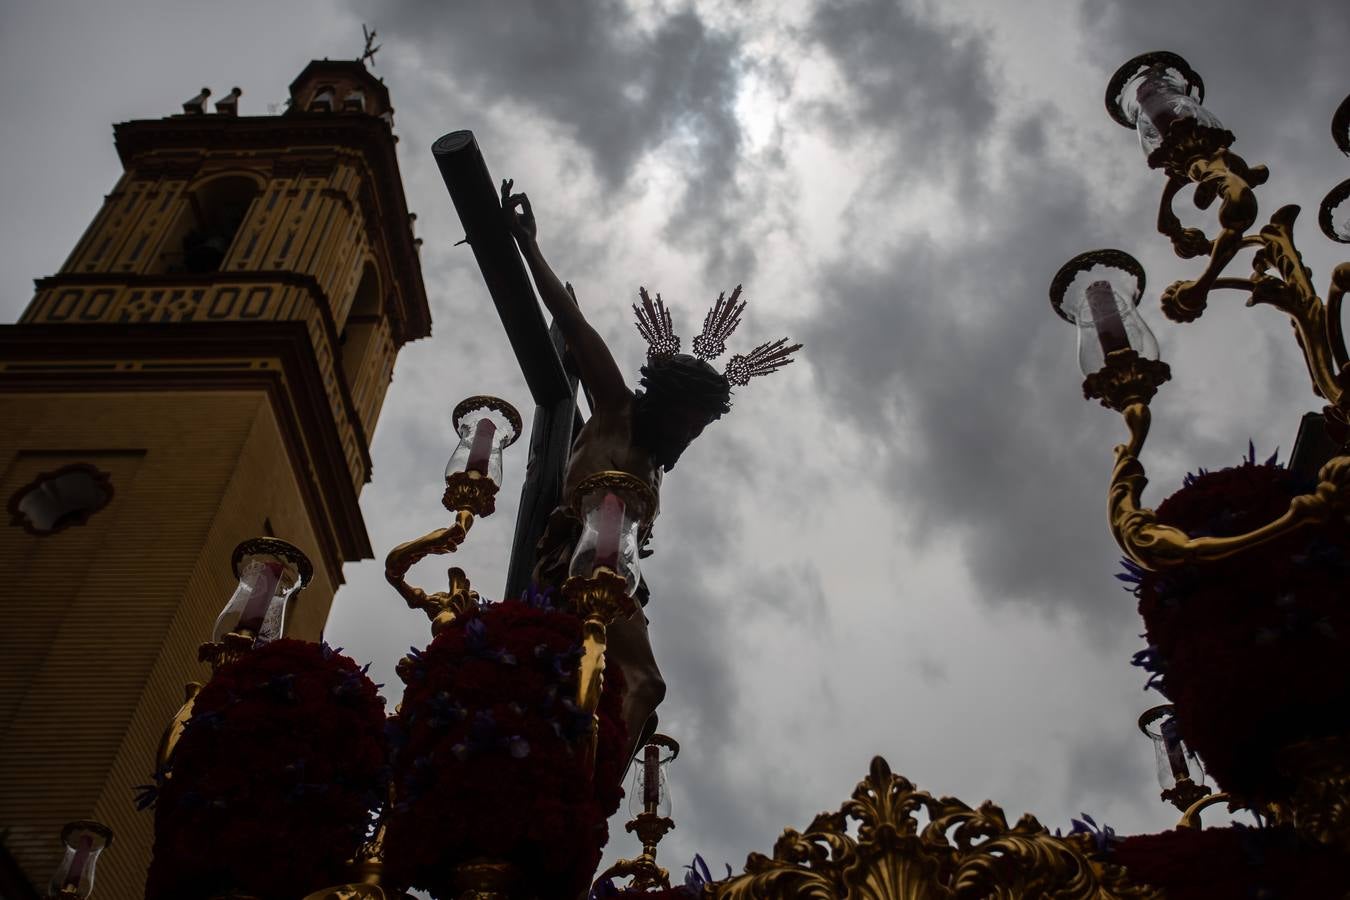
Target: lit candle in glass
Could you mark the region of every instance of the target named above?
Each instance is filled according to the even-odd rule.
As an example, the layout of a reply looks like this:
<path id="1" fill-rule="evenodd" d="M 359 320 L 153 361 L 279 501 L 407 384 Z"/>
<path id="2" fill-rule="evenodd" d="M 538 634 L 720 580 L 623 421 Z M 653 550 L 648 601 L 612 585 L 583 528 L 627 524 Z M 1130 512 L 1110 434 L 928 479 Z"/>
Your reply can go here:
<path id="1" fill-rule="evenodd" d="M 275 538 L 265 537 L 242 542 L 235 549 L 233 563 L 238 585 L 216 620 L 211 640 L 218 643 L 229 633 L 252 635 L 259 642 L 267 642 L 283 636 L 286 605 L 312 578 L 312 566 L 306 556 L 292 544 Z"/>
<path id="2" fill-rule="evenodd" d="M 644 770 L 643 799 L 644 807 L 654 813 L 661 802 L 660 748 L 652 743 L 644 747 L 644 755 L 643 766 Z"/>
<path id="3" fill-rule="evenodd" d="M 679 744 L 664 734 L 654 734 L 643 747 L 639 759 L 640 764 L 636 766 L 629 795 L 630 799 L 629 806 L 630 812 L 634 817 L 645 814 L 668 817 L 672 814 L 672 806 L 669 779 L 670 762 L 679 754 Z"/>
<path id="4" fill-rule="evenodd" d="M 1098 280 L 1089 285 L 1085 292 L 1090 319 L 1095 328 L 1100 346 L 1104 354 L 1130 348 L 1129 340 L 1118 307 L 1116 295 L 1108 281 Z"/>
<path id="5" fill-rule="evenodd" d="M 601 501 L 599 521 L 597 531 L 597 545 L 595 557 L 595 565 L 613 569 L 617 568 L 620 542 L 622 534 L 625 504 L 616 494 L 606 493 Z"/>
<path id="6" fill-rule="evenodd" d="M 1333 187 L 1322 201 L 1319 211 L 1319 224 L 1323 232 L 1329 239 L 1342 243 L 1350 243 L 1350 178 Z"/>
<path id="7" fill-rule="evenodd" d="M 576 490 L 572 503 L 582 520 L 583 528 L 569 565 L 569 576 L 591 579 L 602 568 L 623 577 L 629 596 L 636 590 L 639 576 L 638 557 L 641 529 L 649 520 L 655 509 L 655 495 L 647 485 L 632 475 L 620 472 L 602 472 L 583 480 Z"/>
<path id="8" fill-rule="evenodd" d="M 1131 350 L 1143 359 L 1158 360 L 1159 352 L 1156 339 L 1136 309 L 1142 292 L 1144 275 L 1142 268 L 1136 260 L 1119 250 L 1097 250 L 1077 255 L 1061 268 L 1051 285 L 1051 304 L 1058 315 L 1078 327 L 1078 361 L 1083 375 L 1091 375 L 1102 370 L 1111 354 Z M 1129 277 L 1135 281 L 1132 289 L 1125 287 Z"/>
<path id="9" fill-rule="evenodd" d="M 496 426 L 490 419 L 482 418 L 476 424 L 468 457 L 465 467 L 465 472 L 477 472 L 483 475 L 488 475 L 490 458 L 494 447 L 494 436 L 497 430 Z"/>
<path id="10" fill-rule="evenodd" d="M 446 466 L 445 475 L 447 480 L 460 473 L 476 473 L 500 486 L 502 482 L 502 451 L 519 437 L 522 427 L 519 415 L 513 407 L 498 398 L 486 396 L 474 396 L 457 405 L 452 415 L 452 421 L 459 440 Z"/>
<path id="11" fill-rule="evenodd" d="M 1079 327 L 1079 364 L 1084 376 L 1102 370 L 1110 353 L 1123 350 L 1133 350 L 1145 359 L 1156 360 L 1159 356 L 1156 338 L 1138 313 L 1135 303 L 1126 300 L 1105 280 L 1092 281 L 1082 292 L 1073 320 Z"/>
<path id="12" fill-rule="evenodd" d="M 1186 747 L 1180 735 L 1171 705 L 1162 705 L 1146 711 L 1139 720 L 1140 730 L 1154 742 L 1158 783 L 1164 791 L 1171 791 L 1179 782 L 1188 781 L 1198 786 L 1203 786 L 1205 782 L 1205 773 L 1198 757 Z"/>
<path id="13" fill-rule="evenodd" d="M 90 820 L 82 820 L 69 823 L 62 830 L 61 838 L 66 848 L 63 857 L 49 883 L 49 896 L 64 898 L 88 898 L 93 889 L 96 863 L 100 853 L 112 843 L 112 832 L 106 825 Z"/>
<path id="14" fill-rule="evenodd" d="M 1197 127 L 1225 137 L 1224 146 L 1232 140 L 1219 119 L 1202 105 L 1204 93 L 1202 80 L 1181 57 L 1171 53 L 1155 52 L 1131 59 L 1117 71 L 1108 85 L 1107 106 L 1113 118 L 1121 124 L 1138 132 L 1142 148 L 1152 167 L 1162 164 L 1153 155 L 1166 144 L 1174 127 L 1184 120 L 1190 120 Z"/>

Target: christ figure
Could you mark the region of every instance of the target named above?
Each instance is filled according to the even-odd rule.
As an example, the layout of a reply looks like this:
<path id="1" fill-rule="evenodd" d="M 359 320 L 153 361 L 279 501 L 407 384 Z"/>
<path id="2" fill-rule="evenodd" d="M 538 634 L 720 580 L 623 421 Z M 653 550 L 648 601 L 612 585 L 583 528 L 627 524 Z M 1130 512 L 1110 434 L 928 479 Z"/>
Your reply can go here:
<path id="1" fill-rule="evenodd" d="M 694 344 L 695 355 L 678 353 L 678 343 L 658 294 L 655 302 L 642 290 L 643 309 L 637 309 L 639 329 L 649 341 L 648 363 L 641 368 L 638 391 L 631 390 L 605 342 L 585 318 L 567 287 L 555 275 L 539 248 L 536 221 L 526 194 L 511 194 L 512 181 L 502 182 L 502 207 L 541 297 L 559 328 L 592 400 L 591 415 L 575 438 L 565 470 L 562 494 L 565 502 L 585 478 L 601 471 L 620 470 L 645 482 L 659 499 L 663 473 L 670 471 L 693 440 L 712 422 L 730 410 L 731 384 L 744 385 L 754 375 L 767 374 L 786 364 L 799 345 L 786 347 L 786 339 L 762 345 L 747 355 L 734 355 L 725 373 L 720 373 L 705 360 L 720 354 L 745 305 L 737 303 L 739 287 L 727 303 L 720 297 Z M 622 713 L 634 748 L 641 745 L 656 726 L 655 712 L 667 689 L 652 652 L 645 613 L 641 607 L 631 617 L 614 622 L 608 629 L 607 660 L 622 671 L 626 687 Z M 582 525 L 576 511 L 564 506 L 554 511 L 539 545 L 533 579 L 538 586 L 561 587 Z M 638 602 L 645 608 L 647 593 L 644 583 L 638 590 Z M 651 527 L 640 537 L 645 548 Z"/>

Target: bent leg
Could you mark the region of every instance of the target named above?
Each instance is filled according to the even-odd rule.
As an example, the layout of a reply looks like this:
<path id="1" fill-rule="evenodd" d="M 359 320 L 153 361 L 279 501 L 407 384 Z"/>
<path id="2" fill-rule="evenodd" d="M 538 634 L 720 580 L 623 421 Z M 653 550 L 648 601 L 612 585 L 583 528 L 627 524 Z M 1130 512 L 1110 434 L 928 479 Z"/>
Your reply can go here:
<path id="1" fill-rule="evenodd" d="M 614 622 L 607 630 L 607 665 L 614 665 L 622 671 L 626 686 L 626 691 L 623 702 L 623 716 L 629 737 L 629 761 L 649 732 L 655 728 L 654 710 L 664 700 L 666 685 L 654 658 L 649 637 L 647 620 L 641 608 L 629 618 Z"/>

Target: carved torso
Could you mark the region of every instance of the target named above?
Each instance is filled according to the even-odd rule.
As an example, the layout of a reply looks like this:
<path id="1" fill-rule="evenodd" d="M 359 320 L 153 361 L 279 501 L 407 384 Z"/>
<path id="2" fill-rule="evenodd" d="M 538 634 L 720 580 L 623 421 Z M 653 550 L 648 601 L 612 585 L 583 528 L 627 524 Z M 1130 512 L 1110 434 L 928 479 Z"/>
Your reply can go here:
<path id="1" fill-rule="evenodd" d="M 633 424 L 632 419 L 633 407 L 631 401 L 616 409 L 598 409 L 585 424 L 573 443 L 565 473 L 561 503 L 570 504 L 574 490 L 583 479 L 598 472 L 612 470 L 627 472 L 646 482 L 658 499 L 663 472 L 645 449 L 634 445 L 632 437 Z"/>

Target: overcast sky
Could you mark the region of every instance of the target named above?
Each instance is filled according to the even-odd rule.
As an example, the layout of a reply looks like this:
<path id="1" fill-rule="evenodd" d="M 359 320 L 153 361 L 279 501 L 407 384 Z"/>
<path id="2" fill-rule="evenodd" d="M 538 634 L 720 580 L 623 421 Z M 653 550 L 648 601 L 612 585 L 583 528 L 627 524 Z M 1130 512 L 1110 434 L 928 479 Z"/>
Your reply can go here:
<path id="1" fill-rule="evenodd" d="M 428 150 L 443 132 L 472 128 L 495 178 L 510 177 L 533 198 L 543 250 L 633 375 L 645 352 L 628 309 L 640 284 L 662 293 L 687 346 L 716 293 L 743 282 L 749 306 L 731 352 L 786 334 L 806 344 L 794 366 L 736 392 L 734 412 L 708 429 L 667 479 L 648 575 L 653 644 L 670 687 L 661 726 L 685 747 L 673 775 L 676 829 L 661 846 L 665 864 L 680 867 L 698 850 L 719 870 L 846 799 L 876 753 L 923 788 L 1063 826 L 1083 810 L 1123 832 L 1163 830 L 1178 814 L 1158 801 L 1151 749 L 1133 722 L 1157 697 L 1129 664 L 1141 631 L 1103 515 L 1112 447 L 1124 434 L 1118 416 L 1082 400 L 1073 329 L 1052 314 L 1046 292 L 1057 267 L 1079 251 L 1112 245 L 1137 255 L 1150 274 L 1143 308 L 1175 377 L 1155 401 L 1147 502 L 1157 504 L 1190 469 L 1236 464 L 1251 438 L 1261 453 L 1290 449 L 1300 414 L 1317 406 L 1287 323 L 1226 296 L 1195 325 L 1170 325 L 1156 309 L 1159 289 L 1200 269 L 1176 259 L 1153 225 L 1162 176 L 1147 169 L 1134 136 L 1109 120 L 1101 102 L 1109 75 L 1129 56 L 1160 48 L 1182 53 L 1205 78 L 1208 106 L 1238 135 L 1237 152 L 1273 170 L 1258 196 L 1264 216 L 1286 202 L 1304 205 L 1299 244 L 1321 290 L 1338 255 L 1316 228 L 1316 204 L 1348 171 L 1328 132 L 1331 114 L 1349 89 L 1350 19 L 1341 0 L 1287 3 L 1276 16 L 1253 0 L 1024 2 L 524 2 L 32 2 L 0 4 L 0 280 L 4 319 L 14 321 L 32 296 L 32 279 L 56 272 L 119 174 L 111 123 L 172 114 L 201 87 L 242 87 L 241 114 L 265 115 L 310 58 L 357 56 L 365 21 L 383 44 L 374 68 L 392 90 L 404 185 L 417 220 L 434 336 L 404 348 L 372 447 L 374 478 L 361 499 L 377 554 L 442 522 L 440 475 L 452 443 L 448 412 L 461 396 L 491 392 L 533 411 L 503 333 Z M 422 617 L 406 610 L 374 561 L 348 565 L 327 633 L 399 695 L 393 663 L 430 634 Z M 478 524 L 457 559 L 483 593 L 499 597 L 528 441 L 510 450 L 497 515 Z M 413 581 L 439 589 L 445 560 L 415 568 Z M 640 849 L 623 830 L 619 815 L 607 859 Z"/>

